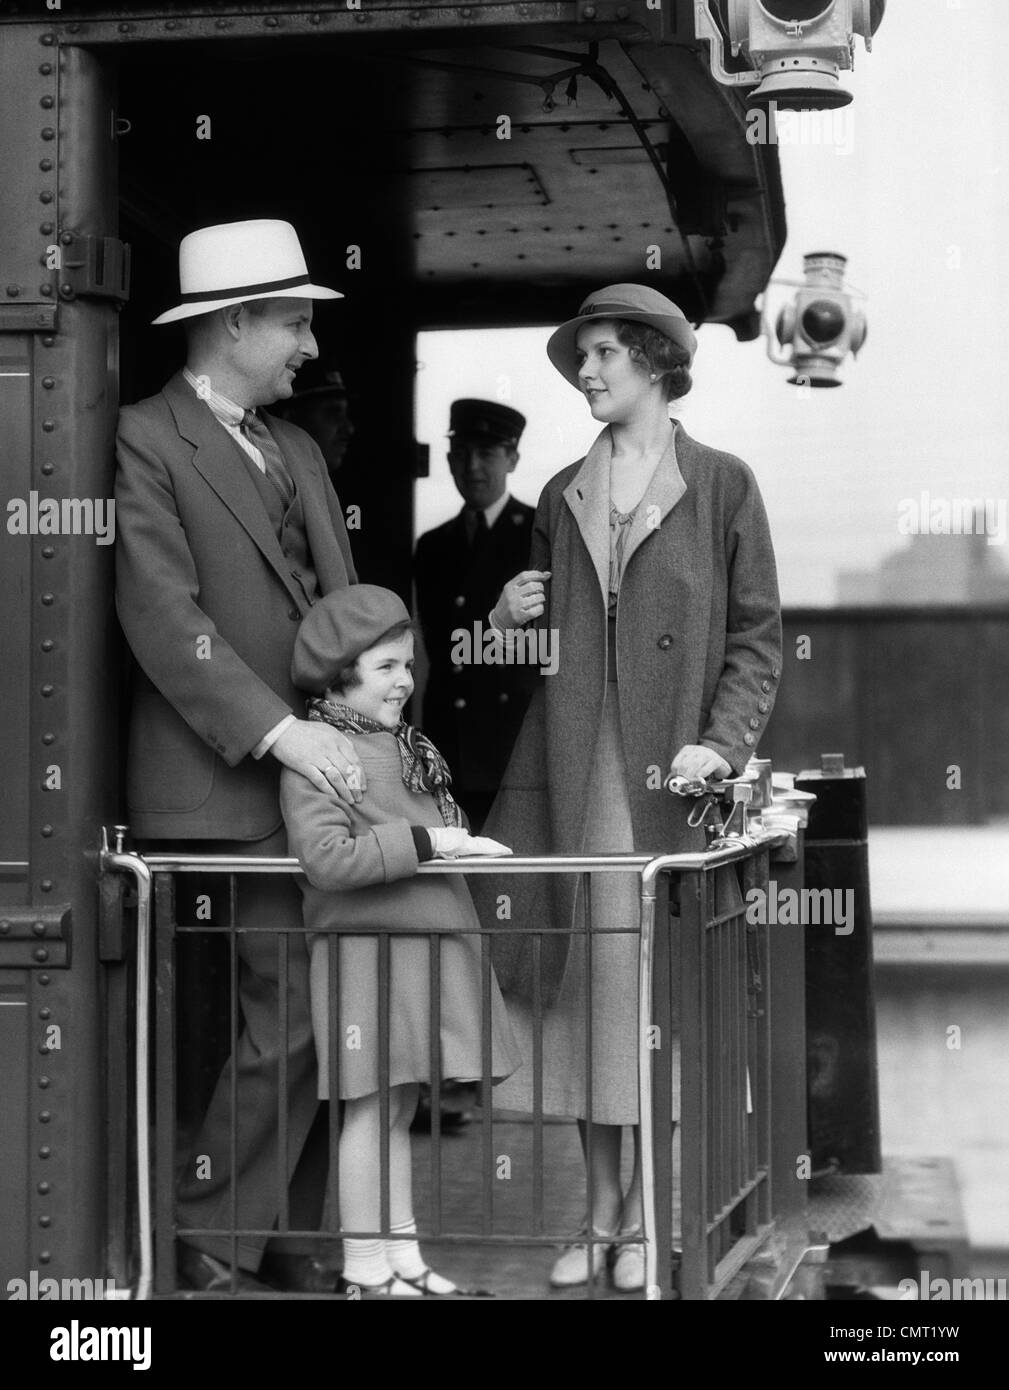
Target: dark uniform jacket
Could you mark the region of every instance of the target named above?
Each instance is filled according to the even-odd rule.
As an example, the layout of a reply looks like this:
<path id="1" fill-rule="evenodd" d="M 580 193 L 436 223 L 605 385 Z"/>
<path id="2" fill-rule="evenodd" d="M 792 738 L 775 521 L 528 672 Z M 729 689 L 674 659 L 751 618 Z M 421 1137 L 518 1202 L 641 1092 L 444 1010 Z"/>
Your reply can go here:
<path id="1" fill-rule="evenodd" d="M 510 498 L 492 528 L 469 550 L 463 513 L 420 537 L 415 556 L 417 603 L 430 670 L 424 697 L 422 728 L 448 760 L 460 802 L 465 806 L 467 792 L 489 797 L 497 789 L 532 693 L 540 679 L 538 666 L 453 662 L 453 647 L 459 644 L 452 634 L 461 628 L 470 635 L 471 655 L 484 655 L 480 634 L 488 628 L 488 618 L 506 582 L 528 566 L 534 508 Z"/>

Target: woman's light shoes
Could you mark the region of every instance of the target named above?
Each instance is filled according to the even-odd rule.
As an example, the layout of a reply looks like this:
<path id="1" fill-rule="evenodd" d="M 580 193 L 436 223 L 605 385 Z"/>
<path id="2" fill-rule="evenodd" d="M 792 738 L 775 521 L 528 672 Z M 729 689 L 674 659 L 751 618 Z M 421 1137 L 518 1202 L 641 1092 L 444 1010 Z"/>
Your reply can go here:
<path id="1" fill-rule="evenodd" d="M 618 1292 L 632 1292 L 642 1290 L 645 1285 L 645 1256 L 644 1245 L 637 1242 L 616 1247 L 606 1243 L 612 1233 L 595 1231 L 600 1240 L 592 1248 L 592 1269 L 594 1278 L 599 1279 L 612 1260 L 612 1284 Z M 551 1270 L 550 1285 L 555 1288 L 575 1287 L 589 1283 L 589 1247 L 587 1243 L 577 1242 L 565 1247 Z M 627 1236 L 639 1234 L 636 1229 L 619 1234 Z M 578 1234 L 583 1236 L 587 1233 L 583 1231 Z"/>
<path id="2" fill-rule="evenodd" d="M 645 1285 L 645 1248 L 643 1243 L 633 1243 L 616 1247 L 616 1255 L 613 1265 L 612 1276 L 615 1289 L 621 1292 L 641 1291 Z M 620 1233 L 624 1235 L 639 1235 L 639 1230 Z"/>
<path id="3" fill-rule="evenodd" d="M 564 1247 L 561 1254 L 555 1262 L 550 1275 L 550 1285 L 555 1288 L 573 1287 L 589 1283 L 589 1246 L 585 1243 L 578 1242 Z M 607 1241 L 612 1238 L 612 1233 L 597 1231 L 593 1232 L 601 1240 L 592 1246 L 592 1269 L 594 1278 L 599 1278 L 606 1267 L 611 1248 Z M 577 1234 L 584 1236 L 588 1232 L 584 1230 Z"/>

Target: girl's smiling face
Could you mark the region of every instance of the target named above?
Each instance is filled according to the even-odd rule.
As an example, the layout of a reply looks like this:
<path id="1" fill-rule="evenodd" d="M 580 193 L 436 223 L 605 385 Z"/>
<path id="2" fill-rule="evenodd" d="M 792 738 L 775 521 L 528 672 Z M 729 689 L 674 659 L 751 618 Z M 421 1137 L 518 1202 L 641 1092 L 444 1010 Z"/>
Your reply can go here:
<path id="1" fill-rule="evenodd" d="M 601 321 L 584 325 L 577 334 L 576 344 L 579 384 L 589 402 L 593 418 L 609 423 L 622 423 L 632 418 L 662 385 L 650 381 L 647 367 L 632 358 L 629 349 L 618 340 L 616 322 Z"/>
<path id="2" fill-rule="evenodd" d="M 359 682 L 342 692 L 333 692 L 334 698 L 390 729 L 395 729 L 401 719 L 404 706 L 414 689 L 414 638 L 410 631 L 395 639 L 381 643 L 365 652 L 357 659 L 356 666 Z"/>

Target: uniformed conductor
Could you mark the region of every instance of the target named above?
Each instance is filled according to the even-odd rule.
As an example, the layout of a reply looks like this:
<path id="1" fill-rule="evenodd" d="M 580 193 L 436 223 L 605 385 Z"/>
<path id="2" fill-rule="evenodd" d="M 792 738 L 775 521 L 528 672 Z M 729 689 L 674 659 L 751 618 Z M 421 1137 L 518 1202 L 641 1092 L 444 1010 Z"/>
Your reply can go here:
<path id="1" fill-rule="evenodd" d="M 454 777 L 453 791 L 477 834 L 491 806 L 538 675 L 536 666 L 495 664 L 471 659 L 484 654 L 481 638 L 503 585 L 527 564 L 535 509 L 509 496 L 508 479 L 519 461 L 518 445 L 526 423 L 524 415 L 504 404 L 476 399 L 460 399 L 451 404 L 448 461 L 455 484 L 466 504 L 456 517 L 419 537 L 415 559 L 417 606 L 430 667 L 423 705 L 423 729 L 445 755 Z M 469 660 L 452 660 L 460 655 L 459 632 L 470 633 Z"/>

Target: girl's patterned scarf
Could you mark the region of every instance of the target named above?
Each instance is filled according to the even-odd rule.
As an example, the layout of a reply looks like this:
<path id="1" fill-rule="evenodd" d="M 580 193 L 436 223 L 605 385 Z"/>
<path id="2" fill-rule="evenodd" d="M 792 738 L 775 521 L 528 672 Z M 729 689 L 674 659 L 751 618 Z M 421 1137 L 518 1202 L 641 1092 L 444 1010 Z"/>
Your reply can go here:
<path id="1" fill-rule="evenodd" d="M 308 701 L 308 720 L 327 723 L 347 734 L 389 733 L 395 738 L 400 755 L 403 784 L 412 792 L 428 792 L 433 796 L 446 826 L 462 827 L 462 814 L 449 789 L 452 779 L 446 761 L 431 741 L 418 730 L 401 719 L 394 730 L 362 714 L 346 704 L 314 698 Z"/>

